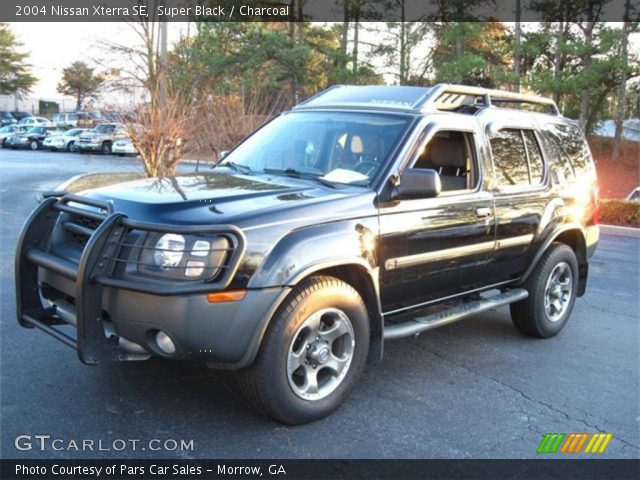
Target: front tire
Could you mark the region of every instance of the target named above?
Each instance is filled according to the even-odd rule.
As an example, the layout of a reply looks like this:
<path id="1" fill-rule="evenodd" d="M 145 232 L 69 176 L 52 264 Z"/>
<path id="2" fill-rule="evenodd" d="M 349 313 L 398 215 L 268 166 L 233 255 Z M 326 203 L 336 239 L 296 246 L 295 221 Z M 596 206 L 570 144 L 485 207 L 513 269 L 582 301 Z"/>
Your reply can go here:
<path id="1" fill-rule="evenodd" d="M 33 152 L 34 151 L 39 149 L 39 144 L 36 140 L 32 140 L 30 143 L 30 148 Z"/>
<path id="2" fill-rule="evenodd" d="M 112 144 L 109 142 L 104 142 L 102 145 L 101 149 L 101 153 L 104 155 L 110 155 L 112 151 Z"/>
<path id="3" fill-rule="evenodd" d="M 288 424 L 303 424 L 323 418 L 337 409 L 345 400 L 354 386 L 365 365 L 369 346 L 369 324 L 367 310 L 362 298 L 354 288 L 337 278 L 326 276 L 310 277 L 295 288 L 275 313 L 266 332 L 256 360 L 252 366 L 238 373 L 239 384 L 245 398 L 255 407 L 275 420 Z"/>
<path id="4" fill-rule="evenodd" d="M 575 253 L 569 246 L 559 243 L 554 243 L 543 255 L 530 276 L 523 286 L 529 293 L 529 297 L 522 301 L 511 304 L 510 308 L 512 320 L 516 328 L 521 332 L 527 335 L 540 338 L 548 338 L 556 335 L 564 328 L 571 314 L 577 296 L 578 286 L 578 265 Z"/>

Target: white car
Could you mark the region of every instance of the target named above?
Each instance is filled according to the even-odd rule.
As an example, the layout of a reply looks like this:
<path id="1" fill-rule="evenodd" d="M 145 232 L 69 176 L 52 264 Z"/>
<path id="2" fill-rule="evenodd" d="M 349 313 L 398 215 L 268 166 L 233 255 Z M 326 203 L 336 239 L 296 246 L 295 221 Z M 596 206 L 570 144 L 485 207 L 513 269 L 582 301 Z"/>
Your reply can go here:
<path id="1" fill-rule="evenodd" d="M 40 125 L 52 125 L 52 122 L 48 119 L 43 117 L 39 117 L 31 116 L 30 117 L 26 117 L 17 122 L 21 125 L 37 126 Z"/>
<path id="2" fill-rule="evenodd" d="M 66 150 L 72 152 L 77 151 L 76 143 L 82 133 L 87 131 L 90 129 L 80 128 L 75 128 L 67 131 L 60 135 L 54 135 L 46 137 L 43 143 L 43 148 L 51 150 Z"/>
<path id="3" fill-rule="evenodd" d="M 118 140 L 113 144 L 112 149 L 112 153 L 116 154 L 120 156 L 131 155 L 136 155 L 139 153 L 129 138 Z"/>
<path id="4" fill-rule="evenodd" d="M 634 189 L 626 196 L 625 200 L 627 201 L 636 202 L 640 202 L 640 186 L 639 186 Z"/>
<path id="5" fill-rule="evenodd" d="M 0 146 L 4 147 L 8 146 L 6 144 L 7 137 L 8 138 L 15 135 L 19 135 L 28 131 L 31 127 L 27 125 L 18 125 L 14 124 L 12 125 L 8 125 L 0 128 Z"/>

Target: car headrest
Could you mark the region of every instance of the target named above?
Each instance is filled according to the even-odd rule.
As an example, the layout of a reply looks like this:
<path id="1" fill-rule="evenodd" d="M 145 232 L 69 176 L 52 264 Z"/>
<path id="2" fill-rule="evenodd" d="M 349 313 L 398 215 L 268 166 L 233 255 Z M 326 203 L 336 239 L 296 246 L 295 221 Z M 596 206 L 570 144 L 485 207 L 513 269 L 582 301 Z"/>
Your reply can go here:
<path id="1" fill-rule="evenodd" d="M 432 142 L 430 156 L 430 163 L 435 166 L 446 166 L 464 169 L 466 165 L 464 147 L 464 141 L 461 139 L 455 139 L 440 137 L 435 137 Z"/>

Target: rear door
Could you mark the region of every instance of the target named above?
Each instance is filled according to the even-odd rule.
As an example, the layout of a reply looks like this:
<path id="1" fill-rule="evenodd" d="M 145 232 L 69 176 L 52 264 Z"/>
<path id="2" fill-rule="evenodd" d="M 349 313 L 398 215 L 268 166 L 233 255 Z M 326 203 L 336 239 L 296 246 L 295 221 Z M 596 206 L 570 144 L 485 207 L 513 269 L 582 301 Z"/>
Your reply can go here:
<path id="1" fill-rule="evenodd" d="M 443 192 L 437 198 L 403 200 L 385 203 L 379 207 L 381 232 L 379 253 L 381 268 L 382 301 L 385 313 L 394 312 L 441 298 L 458 294 L 483 285 L 486 279 L 488 261 L 494 248 L 495 222 L 492 193 L 486 190 L 482 172 L 486 163 L 479 124 L 475 118 L 452 114 L 439 114 L 437 120 L 427 125 L 407 163 L 407 168 L 429 168 L 440 172 Z"/>
<path id="2" fill-rule="evenodd" d="M 488 138 L 494 174 L 494 182 L 493 189 L 497 222 L 496 231 L 496 248 L 489 275 L 494 282 L 507 281 L 518 278 L 527 268 L 532 260 L 533 246 L 537 239 L 542 218 L 549 201 L 550 189 L 548 183 L 548 174 L 542 154 L 539 135 L 532 126 L 522 123 L 518 126 L 508 126 L 498 129 L 491 129 Z"/>

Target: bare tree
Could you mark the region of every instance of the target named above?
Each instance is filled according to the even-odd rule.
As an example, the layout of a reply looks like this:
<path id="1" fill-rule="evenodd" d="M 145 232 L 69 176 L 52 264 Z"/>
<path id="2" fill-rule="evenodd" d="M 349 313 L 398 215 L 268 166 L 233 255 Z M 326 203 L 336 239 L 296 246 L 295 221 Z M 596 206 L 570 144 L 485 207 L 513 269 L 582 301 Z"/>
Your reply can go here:
<path id="1" fill-rule="evenodd" d="M 196 108 L 194 104 L 186 98 L 169 90 L 163 103 L 160 100 L 161 88 L 155 86 L 151 97 L 148 102 L 140 104 L 132 114 L 125 116 L 123 120 L 129 137 L 139 153 L 144 169 L 145 174 L 150 177 L 163 177 L 173 175 L 184 151 L 185 143 L 192 135 L 195 128 L 193 119 Z"/>

